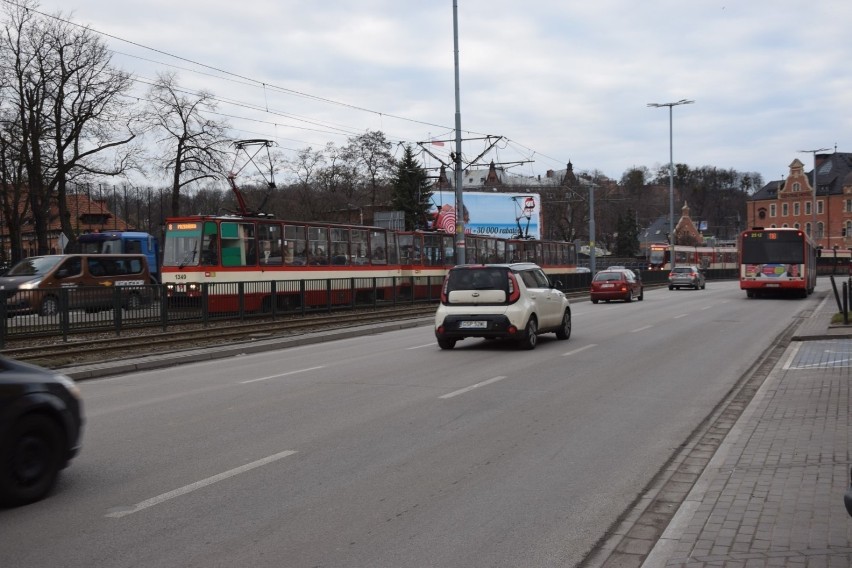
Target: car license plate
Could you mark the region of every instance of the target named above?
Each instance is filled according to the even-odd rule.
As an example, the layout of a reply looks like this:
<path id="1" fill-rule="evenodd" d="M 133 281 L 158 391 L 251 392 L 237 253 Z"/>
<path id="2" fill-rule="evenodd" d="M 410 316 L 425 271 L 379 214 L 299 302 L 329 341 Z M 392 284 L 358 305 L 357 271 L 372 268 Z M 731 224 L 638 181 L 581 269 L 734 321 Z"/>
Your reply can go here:
<path id="1" fill-rule="evenodd" d="M 459 325 L 459 329 L 487 329 L 487 321 L 461 321 Z"/>
<path id="2" fill-rule="evenodd" d="M 612 284 L 602 284 L 601 288 L 612 288 L 615 286 Z"/>
<path id="3" fill-rule="evenodd" d="M 765 287 L 772 288 L 776 288 L 780 286 L 778 283 L 769 283 L 765 285 L 767 286 Z"/>

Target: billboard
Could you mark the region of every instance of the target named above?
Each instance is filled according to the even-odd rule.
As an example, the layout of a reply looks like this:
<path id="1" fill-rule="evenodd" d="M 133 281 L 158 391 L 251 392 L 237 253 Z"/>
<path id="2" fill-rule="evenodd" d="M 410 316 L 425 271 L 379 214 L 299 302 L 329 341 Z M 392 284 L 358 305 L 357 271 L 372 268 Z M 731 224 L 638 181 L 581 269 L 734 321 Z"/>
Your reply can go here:
<path id="1" fill-rule="evenodd" d="M 476 192 L 464 192 L 463 201 L 465 212 L 465 230 L 467 234 L 512 238 L 521 234 L 525 237 L 541 239 L 540 198 L 537 194 Z M 451 191 L 433 191 L 431 213 L 433 220 L 433 228 L 443 230 L 448 233 L 455 233 L 455 193 Z"/>

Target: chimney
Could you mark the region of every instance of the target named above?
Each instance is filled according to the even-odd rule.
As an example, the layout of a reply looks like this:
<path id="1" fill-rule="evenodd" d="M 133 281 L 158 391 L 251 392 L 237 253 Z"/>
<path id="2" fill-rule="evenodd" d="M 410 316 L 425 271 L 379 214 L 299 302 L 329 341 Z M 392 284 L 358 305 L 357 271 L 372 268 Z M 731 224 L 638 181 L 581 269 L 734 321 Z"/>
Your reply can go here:
<path id="1" fill-rule="evenodd" d="M 550 170 L 547 170 L 546 175 L 547 178 L 553 178 L 554 176 L 554 172 L 552 169 L 548 169 Z"/>

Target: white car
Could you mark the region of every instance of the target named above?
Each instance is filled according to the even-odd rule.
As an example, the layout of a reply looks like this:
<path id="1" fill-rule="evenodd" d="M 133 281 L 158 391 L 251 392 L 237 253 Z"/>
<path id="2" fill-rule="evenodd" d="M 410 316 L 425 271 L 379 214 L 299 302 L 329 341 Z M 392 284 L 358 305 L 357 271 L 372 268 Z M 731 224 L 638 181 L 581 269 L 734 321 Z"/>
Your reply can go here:
<path id="1" fill-rule="evenodd" d="M 558 339 L 567 340 L 571 333 L 571 313 L 568 299 L 536 264 L 529 263 L 514 263 L 510 264 L 462 265 L 450 269 L 443 283 L 440 303 L 435 316 L 435 335 L 441 349 L 452 349 L 457 341 L 472 337 L 476 338 L 507 339 L 515 341 L 524 349 L 535 349 L 538 334 L 553 332 Z"/>

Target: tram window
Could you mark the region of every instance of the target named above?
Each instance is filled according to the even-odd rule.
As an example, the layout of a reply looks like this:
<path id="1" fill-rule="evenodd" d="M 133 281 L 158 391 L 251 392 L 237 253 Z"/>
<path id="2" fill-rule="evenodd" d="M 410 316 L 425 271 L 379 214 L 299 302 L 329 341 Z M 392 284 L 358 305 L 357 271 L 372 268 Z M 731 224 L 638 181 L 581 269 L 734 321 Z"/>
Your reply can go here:
<path id="1" fill-rule="evenodd" d="M 350 256 L 349 233 L 349 229 L 339 228 L 330 228 L 331 248 L 331 263 L 334 265 L 348 265 Z"/>
<path id="2" fill-rule="evenodd" d="M 284 229 L 285 241 L 283 244 L 283 251 L 285 264 L 290 265 L 305 265 L 307 262 L 306 237 L 304 226 L 289 225 L 285 225 Z"/>
<path id="3" fill-rule="evenodd" d="M 372 257 L 371 259 L 373 264 L 387 264 L 387 242 L 386 233 L 383 231 L 374 231 L 376 230 L 370 232 L 370 249 Z"/>
<path id="4" fill-rule="evenodd" d="M 255 225 L 250 223 L 222 222 L 221 227 L 221 260 L 222 266 L 252 266 L 257 264 L 257 247 L 255 239 Z"/>
<path id="5" fill-rule="evenodd" d="M 412 264 L 412 254 L 414 246 L 414 236 L 410 234 L 399 235 L 398 242 L 399 242 L 400 260 L 400 264 L 407 265 Z"/>
<path id="6" fill-rule="evenodd" d="M 259 261 L 261 265 L 276 265 L 280 266 L 283 262 L 281 225 L 276 224 L 262 223 L 257 226 L 258 232 L 258 242 L 260 246 L 260 256 Z"/>
<path id="7" fill-rule="evenodd" d="M 445 266 L 454 266 L 456 263 L 454 240 L 454 236 L 447 236 L 445 235 L 440 238 L 442 238 L 444 254 L 443 261 Z"/>
<path id="8" fill-rule="evenodd" d="M 441 236 L 437 234 L 424 235 L 424 265 L 431 266 L 441 266 Z"/>
<path id="9" fill-rule="evenodd" d="M 219 249 L 217 224 L 214 222 L 204 222 L 201 256 L 201 265 L 206 266 L 214 266 L 219 264 L 219 258 L 218 251 Z"/>
<path id="10" fill-rule="evenodd" d="M 495 262 L 501 263 L 505 262 L 506 258 L 506 242 L 503 240 L 498 240 L 496 243 L 496 250 L 495 254 L 496 254 Z"/>
<path id="11" fill-rule="evenodd" d="M 364 230 L 354 229 L 351 232 L 351 250 L 352 264 L 360 265 L 367 264 L 369 260 L 367 256 L 368 246 L 368 231 Z"/>
<path id="12" fill-rule="evenodd" d="M 399 263 L 399 257 L 398 250 L 397 237 L 396 233 L 389 233 L 387 236 L 388 240 L 387 253 L 387 260 L 388 264 L 395 265 Z"/>
<path id="13" fill-rule="evenodd" d="M 308 242 L 309 248 L 310 264 L 315 265 L 326 265 L 329 263 L 328 232 L 326 227 L 308 227 Z"/>

